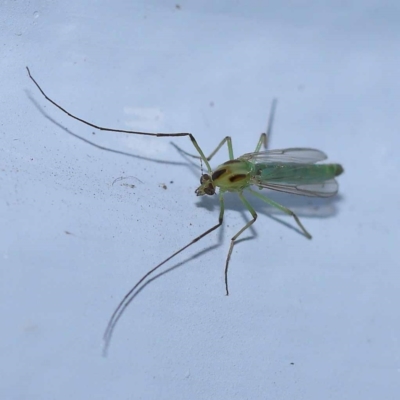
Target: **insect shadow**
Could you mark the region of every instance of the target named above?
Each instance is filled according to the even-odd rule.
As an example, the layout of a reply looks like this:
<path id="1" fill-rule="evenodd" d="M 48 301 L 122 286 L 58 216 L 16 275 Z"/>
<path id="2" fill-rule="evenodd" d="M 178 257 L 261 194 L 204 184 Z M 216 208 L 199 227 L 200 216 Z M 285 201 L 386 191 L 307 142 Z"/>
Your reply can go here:
<path id="1" fill-rule="evenodd" d="M 202 256 L 207 253 L 216 249 L 222 245 L 222 239 L 221 235 L 217 235 L 219 236 L 218 242 L 216 244 L 206 247 L 192 255 L 146 280 L 139 286 L 135 290 L 129 297 L 119 310 L 112 322 L 111 329 L 111 335 L 113 332 L 113 330 L 124 313 L 124 312 L 137 296 L 150 284 L 156 280 L 180 268 L 181 267 L 186 266 L 192 261 Z M 102 353 L 104 357 L 108 357 L 107 356 L 110 343 L 109 340 L 103 347 Z M 196 264 L 191 264 L 194 266 Z"/>

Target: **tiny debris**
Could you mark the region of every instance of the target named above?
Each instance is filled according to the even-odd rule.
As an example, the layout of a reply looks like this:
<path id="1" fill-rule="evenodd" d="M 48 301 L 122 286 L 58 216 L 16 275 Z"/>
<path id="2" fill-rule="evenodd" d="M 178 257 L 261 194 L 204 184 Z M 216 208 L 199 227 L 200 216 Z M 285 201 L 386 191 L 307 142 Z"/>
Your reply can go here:
<path id="1" fill-rule="evenodd" d="M 164 188 L 162 189 L 167 190 L 167 185 L 165 183 L 161 183 L 160 185 L 159 183 L 159 187 Z"/>
<path id="2" fill-rule="evenodd" d="M 181 9 L 181 5 L 180 4 L 176 4 L 175 7 L 178 11 L 179 10 Z"/>
<path id="3" fill-rule="evenodd" d="M 128 176 L 126 177 L 122 177 L 116 178 L 112 183 L 112 187 L 116 182 L 131 178 L 135 179 L 141 183 L 144 183 L 141 180 L 133 176 Z M 136 185 L 125 184 L 120 185 L 122 186 L 126 186 L 134 188 L 135 186 Z"/>
<path id="4" fill-rule="evenodd" d="M 123 183 L 125 184 L 121 184 L 121 186 L 125 186 L 128 187 L 132 189 L 136 187 L 135 185 L 131 184 Z"/>

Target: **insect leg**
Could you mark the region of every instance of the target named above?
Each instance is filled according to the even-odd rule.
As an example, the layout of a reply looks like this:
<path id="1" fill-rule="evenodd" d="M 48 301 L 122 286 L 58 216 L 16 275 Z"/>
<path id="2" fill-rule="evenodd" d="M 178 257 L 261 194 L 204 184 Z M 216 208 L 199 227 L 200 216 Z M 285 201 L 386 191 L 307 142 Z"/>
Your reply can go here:
<path id="1" fill-rule="evenodd" d="M 229 295 L 228 284 L 228 270 L 230 258 L 232 253 L 235 241 L 240 235 L 256 221 L 257 217 L 257 213 L 247 200 L 242 194 L 243 193 L 238 193 L 239 197 L 246 207 L 250 212 L 253 217 L 254 218 L 250 221 L 243 227 L 232 237 L 230 246 L 226 260 L 225 271 L 225 277 L 226 295 Z"/>
<path id="2" fill-rule="evenodd" d="M 76 120 L 89 126 L 102 131 L 117 132 L 131 134 L 141 135 L 145 136 L 166 137 L 179 137 L 188 136 L 190 139 L 193 145 L 199 154 L 198 158 L 203 160 L 210 174 L 212 173 L 212 171 L 207 158 L 205 156 L 194 137 L 191 133 L 152 133 L 136 131 L 118 129 L 108 128 L 102 127 L 82 119 L 74 115 L 62 107 L 49 97 L 47 95 L 33 77 L 30 72 L 29 68 L 26 67 L 29 77 L 33 82 L 45 98 L 47 100 L 59 109 L 70 117 Z"/>
<path id="3" fill-rule="evenodd" d="M 216 148 L 207 158 L 209 162 L 214 156 L 221 148 L 225 143 L 227 143 L 229 159 L 232 160 L 234 159 L 233 151 L 232 140 L 230 136 L 226 136 L 219 144 Z M 192 154 L 187 152 L 174 143 L 170 143 L 179 151 L 187 156 L 198 159 L 202 159 L 198 155 Z"/>
<path id="4" fill-rule="evenodd" d="M 262 133 L 258 142 L 256 148 L 254 152 L 256 153 L 260 151 L 262 145 L 266 150 L 268 147 L 268 142 L 270 138 L 272 131 L 273 122 L 274 120 L 276 107 L 277 103 L 277 99 L 275 97 L 272 102 L 269 116 L 267 128 L 265 133 Z"/>
<path id="5" fill-rule="evenodd" d="M 268 141 L 272 132 L 272 128 L 276 109 L 277 99 L 273 99 L 270 112 L 266 133 L 262 133 L 256 147 L 255 152 L 259 152 L 262 145 L 266 150 L 268 147 Z M 232 141 L 230 136 L 226 136 L 219 144 L 216 148 L 207 158 L 209 162 L 213 157 L 220 149 L 226 142 L 228 149 L 229 159 L 232 160 L 234 159 L 233 149 L 232 145 Z M 192 158 L 200 159 L 203 157 L 189 153 L 182 149 L 176 144 L 172 143 L 173 146 L 180 152 Z"/>
<path id="6" fill-rule="evenodd" d="M 209 229 L 198 236 L 189 243 L 177 251 L 150 270 L 130 289 L 120 302 L 112 314 L 108 323 L 103 337 L 104 343 L 103 351 L 103 355 L 106 356 L 110 343 L 114 329 L 117 323 L 121 317 L 123 313 L 126 308 L 130 303 L 134 295 L 135 290 L 152 274 L 159 268 L 167 262 L 186 249 L 221 226 L 223 221 L 224 213 L 224 200 L 223 196 L 224 192 L 219 192 L 220 207 L 220 211 L 219 216 L 218 223 Z"/>
<path id="7" fill-rule="evenodd" d="M 308 239 L 312 238 L 311 234 L 306 230 L 295 213 L 291 210 L 278 203 L 259 193 L 251 189 L 248 189 L 252 194 L 268 204 L 272 206 L 277 208 L 283 212 L 291 216 L 293 216 L 297 224 L 301 230 Z"/>

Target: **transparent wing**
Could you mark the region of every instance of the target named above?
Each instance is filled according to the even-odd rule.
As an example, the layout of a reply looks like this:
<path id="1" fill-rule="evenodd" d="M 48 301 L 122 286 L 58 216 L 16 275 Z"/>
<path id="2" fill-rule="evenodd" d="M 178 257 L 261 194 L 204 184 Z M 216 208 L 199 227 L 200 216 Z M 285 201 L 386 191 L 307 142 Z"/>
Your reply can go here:
<path id="1" fill-rule="evenodd" d="M 239 157 L 240 160 L 244 160 L 249 161 L 255 163 L 278 163 L 285 164 L 290 163 L 309 164 L 313 164 L 317 162 L 325 160 L 327 157 L 325 153 L 319 150 L 308 148 L 290 148 L 286 149 L 269 150 L 253 153 L 247 153 Z"/>
<path id="2" fill-rule="evenodd" d="M 252 182 L 259 187 L 266 188 L 273 190 L 289 193 L 306 196 L 315 197 L 330 197 L 335 195 L 338 191 L 338 182 L 334 179 L 330 179 L 325 181 L 317 183 L 304 183 L 300 184 L 274 183 Z"/>

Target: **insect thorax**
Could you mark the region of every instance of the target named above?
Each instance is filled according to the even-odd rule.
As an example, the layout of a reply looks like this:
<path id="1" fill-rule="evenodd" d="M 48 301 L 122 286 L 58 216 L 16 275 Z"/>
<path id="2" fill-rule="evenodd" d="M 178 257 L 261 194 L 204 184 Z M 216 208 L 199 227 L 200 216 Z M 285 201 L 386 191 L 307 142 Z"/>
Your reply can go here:
<path id="1" fill-rule="evenodd" d="M 254 164 L 246 161 L 236 159 L 228 161 L 221 165 L 216 168 L 212 174 L 211 178 L 215 186 L 219 187 L 225 191 L 239 191 L 247 187 L 250 183 L 250 179 L 253 173 Z"/>

